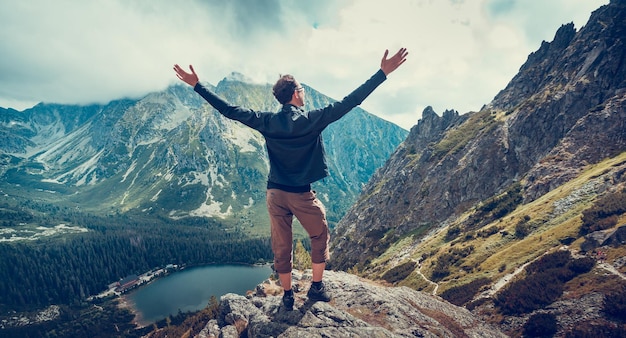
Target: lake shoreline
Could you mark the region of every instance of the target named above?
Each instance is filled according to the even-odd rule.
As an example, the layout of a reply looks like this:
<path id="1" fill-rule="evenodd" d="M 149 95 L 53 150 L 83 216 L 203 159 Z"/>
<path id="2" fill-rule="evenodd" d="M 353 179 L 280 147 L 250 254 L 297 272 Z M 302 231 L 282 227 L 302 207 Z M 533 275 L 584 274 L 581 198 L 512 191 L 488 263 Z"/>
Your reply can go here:
<path id="1" fill-rule="evenodd" d="M 118 308 L 122 309 L 126 309 L 134 315 L 133 320 L 130 322 L 138 329 L 140 329 L 148 326 L 152 324 L 143 320 L 141 312 L 137 309 L 135 304 L 130 301 L 125 295 L 120 295 L 117 300 L 117 304 Z"/>
<path id="2" fill-rule="evenodd" d="M 268 268 L 267 275 L 261 280 L 248 287 L 244 291 L 238 292 L 227 291 L 214 294 L 218 299 L 226 293 L 236 293 L 244 295 L 255 287 L 264 280 L 271 277 L 272 272 L 271 263 L 254 264 L 234 263 L 221 263 L 217 264 L 210 264 L 187 266 L 144 283 L 118 296 L 118 308 L 127 310 L 134 315 L 132 322 L 137 328 L 144 328 L 170 316 L 175 315 L 171 310 L 169 314 L 163 314 L 161 318 L 153 320 L 146 320 L 144 311 L 142 311 L 141 307 L 132 296 L 137 296 L 136 293 L 141 292 L 150 287 L 154 287 L 154 283 L 163 281 L 168 278 L 182 278 L 181 273 L 199 273 L 203 270 L 224 269 L 236 269 L 237 271 L 241 268 Z M 210 282 L 204 281 L 204 283 L 200 288 L 203 292 L 207 288 L 204 285 L 213 286 L 217 284 L 226 285 L 231 285 L 235 282 L 248 281 L 250 278 L 241 278 L 241 276 L 233 276 L 232 281 Z M 185 313 L 201 311 L 203 308 L 187 309 L 193 305 L 186 304 L 182 311 L 180 307 L 177 310 Z M 197 299 L 201 300 L 207 297 L 196 289 Z M 222 277 L 219 272 L 217 274 L 211 273 L 209 274 Z M 208 272 L 203 272 L 205 280 L 207 277 Z M 167 296 L 161 301 L 167 303 Z M 162 292 L 158 295 L 164 295 L 168 293 Z M 184 289 L 184 287 L 178 287 L 178 289 Z M 149 296 L 153 298 L 159 296 Z M 193 288 L 190 292 L 194 293 Z"/>

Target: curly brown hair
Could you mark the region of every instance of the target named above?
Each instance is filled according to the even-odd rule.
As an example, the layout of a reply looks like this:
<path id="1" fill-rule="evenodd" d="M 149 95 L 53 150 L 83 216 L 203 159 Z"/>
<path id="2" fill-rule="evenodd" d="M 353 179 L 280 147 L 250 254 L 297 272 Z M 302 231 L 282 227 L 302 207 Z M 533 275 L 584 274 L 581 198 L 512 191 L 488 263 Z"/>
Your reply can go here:
<path id="1" fill-rule="evenodd" d="M 273 94 L 276 99 L 282 104 L 288 103 L 291 99 L 296 88 L 297 88 L 297 84 L 295 78 L 291 75 L 287 74 L 281 76 L 278 80 L 273 87 Z"/>

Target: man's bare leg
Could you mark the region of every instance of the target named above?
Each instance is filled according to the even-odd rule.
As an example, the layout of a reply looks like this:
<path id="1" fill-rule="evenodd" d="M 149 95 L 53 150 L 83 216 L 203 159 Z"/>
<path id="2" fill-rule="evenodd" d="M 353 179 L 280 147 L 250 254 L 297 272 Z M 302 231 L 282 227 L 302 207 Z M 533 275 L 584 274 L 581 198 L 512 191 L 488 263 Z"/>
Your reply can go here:
<path id="1" fill-rule="evenodd" d="M 318 282 L 322 281 L 325 268 L 326 264 L 324 263 L 313 263 L 312 266 L 312 281 L 314 282 Z"/>
<path id="2" fill-rule="evenodd" d="M 279 273 L 279 279 L 280 283 L 284 290 L 291 290 L 292 286 L 292 275 L 289 271 L 289 273 Z"/>
<path id="3" fill-rule="evenodd" d="M 318 282 L 322 281 L 325 268 L 326 264 L 324 263 L 312 263 L 312 282 Z M 290 290 L 292 287 L 292 277 L 291 273 L 278 273 L 279 277 L 280 283 L 284 290 Z"/>
<path id="4" fill-rule="evenodd" d="M 325 268 L 326 263 L 313 263 L 312 266 L 313 273 L 312 279 L 312 283 L 307 294 L 308 299 L 314 301 L 322 301 L 326 302 L 330 301 L 332 297 L 330 295 L 327 291 L 322 281 L 323 275 Z"/>
<path id="5" fill-rule="evenodd" d="M 280 283 L 284 290 L 282 301 L 285 309 L 292 312 L 294 303 L 294 297 L 293 290 L 291 290 L 292 278 L 291 272 L 287 273 L 278 273 L 279 277 Z"/>

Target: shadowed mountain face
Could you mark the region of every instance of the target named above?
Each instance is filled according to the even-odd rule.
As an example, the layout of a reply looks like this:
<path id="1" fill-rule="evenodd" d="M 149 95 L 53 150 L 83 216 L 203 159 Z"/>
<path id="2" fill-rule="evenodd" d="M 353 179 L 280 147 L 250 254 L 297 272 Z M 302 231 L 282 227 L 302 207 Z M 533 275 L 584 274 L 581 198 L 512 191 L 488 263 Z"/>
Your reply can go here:
<path id="1" fill-rule="evenodd" d="M 626 1 L 615 0 L 593 12 L 587 24 L 577 32 L 571 23 L 563 25 L 556 33 L 553 42 L 543 42 L 504 89 L 479 111 L 462 114 L 447 110 L 440 116 L 427 106 L 417 124 L 383 167 L 376 172 L 356 202 L 337 226 L 332 237 L 332 268 L 357 273 L 362 276 L 436 294 L 457 305 L 463 305 L 513 336 L 551 333 L 587 336 L 624 335 L 622 302 L 626 289 L 626 247 L 620 239 L 626 226 Z"/>
<path id="2" fill-rule="evenodd" d="M 77 106 L 41 104 L 22 112 L 0 108 L 0 133 L 5 136 L 0 142 L 0 188 L 8 194 L 82 209 L 97 213 L 124 212 L 131 210 L 174 218 L 193 216 L 209 217 L 248 227 L 266 224 L 265 193 L 268 166 L 264 141 L 259 133 L 221 116 L 188 86 L 175 85 L 162 92 L 152 93 L 138 100 L 118 100 L 105 105 Z M 323 134 L 331 173 L 330 177 L 316 184 L 317 193 L 327 205 L 331 224 L 338 222 L 375 170 L 379 168 L 406 136 L 407 131 L 357 108 L 342 119 L 325 130 Z M 280 108 L 271 93 L 271 85 L 246 84 L 240 74 L 233 74 L 212 88 L 230 102 L 257 110 L 276 111 Z M 318 107 L 334 101 L 308 87 L 309 108 Z"/>
<path id="3" fill-rule="evenodd" d="M 355 266 L 365 268 L 399 240 L 409 237 L 417 240 L 437 229 L 460 220 L 482 203 L 503 193 L 515 191 L 519 196 L 514 205 L 530 203 L 579 176 L 590 166 L 615 157 L 626 151 L 626 68 L 624 64 L 626 57 L 626 13 L 624 1 L 613 1 L 593 13 L 587 25 L 577 32 L 571 24 L 562 25 L 552 42 L 543 42 L 538 50 L 530 55 L 527 61 L 505 89 L 480 111 L 460 115 L 453 111 L 446 111 L 440 117 L 429 107 L 424 110 L 421 119 L 384 167 L 376 173 L 356 203 L 336 228 L 333 245 L 335 267 L 345 269 Z M 491 216 L 460 230 L 472 231 L 502 216 Z M 624 176 L 615 172 L 613 185 L 624 185 Z"/>

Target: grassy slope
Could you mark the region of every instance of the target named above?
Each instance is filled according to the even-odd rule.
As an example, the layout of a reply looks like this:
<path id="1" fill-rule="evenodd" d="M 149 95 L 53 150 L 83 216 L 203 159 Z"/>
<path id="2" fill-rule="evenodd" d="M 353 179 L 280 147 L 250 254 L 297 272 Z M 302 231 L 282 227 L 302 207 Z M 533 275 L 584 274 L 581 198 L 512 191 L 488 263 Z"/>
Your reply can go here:
<path id="1" fill-rule="evenodd" d="M 598 195 L 584 189 L 595 180 L 603 180 L 605 175 L 615 166 L 623 164 L 626 160 L 626 152 L 618 156 L 590 166 L 576 178 L 557 188 L 531 203 L 521 205 L 514 211 L 501 219 L 486 225 L 481 229 L 486 229 L 496 225 L 501 231 L 486 238 L 475 236 L 470 239 L 464 237 L 450 242 L 443 241 L 448 228 L 460 223 L 467 215 L 462 215 L 449 225 L 432 233 L 421 242 L 417 242 L 410 236 L 398 242 L 371 264 L 371 266 L 392 267 L 409 260 L 421 261 L 421 270 L 425 276 L 430 276 L 438 259 L 452 249 L 459 249 L 473 246 L 473 252 L 450 268 L 450 275 L 439 281 L 438 294 L 451 287 L 466 284 L 478 278 L 485 277 L 494 282 L 547 252 L 563 246 L 561 241 L 569 237 L 578 238 L 569 247 L 576 251 L 584 240 L 578 236 L 581 220 L 582 211 L 592 205 Z M 419 290 L 432 291 L 435 286 L 414 272 L 398 284 L 409 286 Z M 521 240 L 515 237 L 515 225 L 525 220 L 532 225 L 532 232 Z M 608 259 L 623 256 L 626 249 L 620 248 L 608 252 Z M 555 213 L 555 206 L 567 199 L 567 207 Z M 369 271 L 369 277 L 379 278 L 385 271 Z M 618 225 L 626 223 L 626 216 L 622 216 Z"/>

